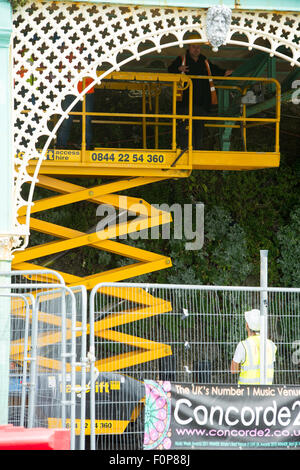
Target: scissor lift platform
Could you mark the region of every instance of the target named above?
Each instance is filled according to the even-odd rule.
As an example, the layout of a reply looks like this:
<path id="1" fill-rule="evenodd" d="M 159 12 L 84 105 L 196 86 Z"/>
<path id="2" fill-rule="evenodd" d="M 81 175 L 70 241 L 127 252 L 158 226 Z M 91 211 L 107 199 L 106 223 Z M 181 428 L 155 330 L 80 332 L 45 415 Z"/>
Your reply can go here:
<path id="1" fill-rule="evenodd" d="M 44 160 L 39 173 L 53 175 L 88 175 L 126 176 L 187 177 L 192 170 L 247 170 L 278 167 L 280 162 L 279 141 L 280 107 L 280 84 L 275 79 L 243 77 L 212 77 L 216 87 L 220 92 L 225 90 L 235 97 L 235 105 L 228 109 L 225 115 L 221 115 L 217 110 L 209 116 L 194 116 L 191 103 L 187 114 L 182 115 L 178 114 L 178 103 L 184 91 L 189 94 L 189 102 L 192 103 L 193 81 L 208 78 L 203 76 L 189 76 L 181 74 L 118 72 L 105 76 L 100 72 L 105 78 L 93 89 L 106 91 L 128 93 L 134 92 L 141 99 L 141 110 L 129 110 L 125 113 L 110 112 L 105 110 L 97 112 L 86 112 L 85 95 L 83 95 L 82 110 L 68 113 L 72 119 L 82 120 L 82 139 L 81 148 L 77 150 L 56 148 L 49 149 L 44 156 Z M 85 141 L 87 116 L 93 121 L 93 126 L 101 126 L 109 133 L 111 127 L 116 125 L 140 127 L 141 132 L 140 148 L 99 147 L 87 151 Z M 193 150 L 193 125 L 194 120 L 202 120 L 206 128 L 218 128 L 220 133 L 226 128 L 239 128 L 241 132 L 241 150 Z M 244 99 L 254 86 L 273 87 L 276 91 L 276 114 L 274 118 L 248 116 L 248 110 L 252 105 Z M 249 128 L 263 125 L 274 126 L 274 148 L 266 152 L 247 149 L 247 133 Z M 177 130 L 179 121 L 185 121 L 188 133 L 186 149 L 179 148 Z M 170 98 L 170 107 L 162 112 L 160 104 L 160 95 L 167 90 Z M 170 134 L 169 148 L 163 148 L 160 144 L 160 133 L 168 129 Z M 154 135 L 154 149 L 149 143 L 149 129 Z M 28 173 L 34 172 L 35 161 L 31 160 Z M 82 89 L 88 88 L 90 81 L 84 79 Z"/>
<path id="2" fill-rule="evenodd" d="M 181 149 L 159 151 L 150 149 L 146 151 L 131 149 L 123 149 L 101 148 L 90 151 L 53 149 L 48 151 L 45 159 L 41 166 L 40 174 L 51 175 L 96 176 L 152 176 L 165 178 L 180 177 L 188 177 L 192 170 L 253 170 L 267 168 L 279 167 L 280 161 L 280 152 L 203 151 L 192 150 L 189 156 L 188 151 L 181 156 Z M 29 167 L 29 173 L 33 173 L 36 163 L 32 161 Z M 191 157 L 191 164 L 188 162 Z"/>

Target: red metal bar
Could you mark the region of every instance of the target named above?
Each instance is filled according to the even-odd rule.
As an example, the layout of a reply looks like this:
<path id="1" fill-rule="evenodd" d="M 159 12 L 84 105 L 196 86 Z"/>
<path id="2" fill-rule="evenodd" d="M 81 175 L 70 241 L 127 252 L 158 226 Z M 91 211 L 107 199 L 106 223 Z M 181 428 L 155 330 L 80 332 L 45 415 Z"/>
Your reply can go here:
<path id="1" fill-rule="evenodd" d="M 70 430 L 66 429 L 29 428 L 19 427 L 8 424 L 10 425 L 0 426 L 0 450 L 70 450 Z"/>

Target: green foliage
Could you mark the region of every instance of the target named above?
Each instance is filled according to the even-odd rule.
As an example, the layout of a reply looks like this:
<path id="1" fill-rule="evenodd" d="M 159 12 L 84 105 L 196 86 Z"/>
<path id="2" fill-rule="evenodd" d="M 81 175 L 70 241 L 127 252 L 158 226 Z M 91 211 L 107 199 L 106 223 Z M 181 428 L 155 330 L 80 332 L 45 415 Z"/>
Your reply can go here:
<path id="1" fill-rule="evenodd" d="M 235 224 L 228 211 L 218 207 L 214 207 L 208 214 L 205 221 L 206 231 L 206 236 L 208 243 L 208 247 L 204 252 L 211 261 L 209 270 L 206 277 L 211 279 L 211 283 L 218 285 L 237 285 L 244 284 L 246 279 L 251 270 L 251 264 L 248 260 L 248 255 L 247 242 L 244 231 L 236 222 Z"/>
<path id="2" fill-rule="evenodd" d="M 300 259 L 300 206 L 291 213 L 290 223 L 282 227 L 278 230 L 277 237 L 280 249 L 280 256 L 278 260 L 278 264 L 280 268 L 282 279 L 282 284 L 291 287 L 299 287 L 300 283 L 300 271 L 299 267 Z"/>

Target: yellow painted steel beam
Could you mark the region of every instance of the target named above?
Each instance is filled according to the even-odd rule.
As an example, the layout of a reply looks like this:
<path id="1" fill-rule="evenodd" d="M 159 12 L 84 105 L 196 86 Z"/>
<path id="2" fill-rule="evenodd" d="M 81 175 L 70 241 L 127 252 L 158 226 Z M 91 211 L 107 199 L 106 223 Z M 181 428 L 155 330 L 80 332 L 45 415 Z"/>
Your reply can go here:
<path id="1" fill-rule="evenodd" d="M 154 261 L 149 261 L 142 263 L 134 263 L 123 267 L 105 271 L 89 276 L 83 277 L 71 275 L 62 271 L 58 271 L 60 275 L 62 275 L 65 281 L 69 286 L 74 287 L 79 285 L 83 285 L 90 289 L 99 283 L 106 282 L 120 282 L 129 279 L 129 278 L 172 267 L 171 258 L 162 256 Z M 41 269 L 41 274 L 43 269 L 47 269 L 37 265 L 28 263 L 21 263 L 13 266 L 13 268 L 17 270 L 30 269 Z M 42 273 L 41 275 L 41 281 L 42 279 Z"/>
<path id="2" fill-rule="evenodd" d="M 164 269 L 170 268 L 172 265 L 170 258 L 162 257 L 161 260 L 152 262 L 144 263 L 137 263 L 112 270 L 107 271 L 83 278 L 82 277 L 81 284 L 87 287 L 87 289 L 91 289 L 98 284 L 104 282 L 117 282 L 135 277 L 152 272 Z M 78 285 L 78 283 L 70 283 L 70 287 Z"/>
<path id="3" fill-rule="evenodd" d="M 159 270 L 170 268 L 172 265 L 171 258 L 162 256 L 155 261 L 135 263 L 119 268 L 109 270 L 89 276 L 84 277 L 69 275 L 63 271 L 59 273 L 64 277 L 65 281 L 70 287 L 74 286 L 83 285 L 87 287 L 87 289 L 91 289 L 96 285 L 103 282 L 117 282 Z M 16 269 L 22 269 L 25 264 L 22 263 L 12 266 Z M 41 267 L 32 264 L 31 267 L 38 269 Z"/>
<path id="4" fill-rule="evenodd" d="M 38 340 L 38 348 L 42 348 L 42 347 L 60 343 L 62 339 L 62 335 L 61 331 L 52 332 L 49 329 L 49 332 L 39 335 Z M 12 342 L 11 349 L 11 358 L 19 360 L 23 360 L 24 348 L 23 340 L 19 340 L 16 342 Z M 66 340 L 70 340 L 72 335 L 71 329 L 66 329 Z M 76 338 L 83 334 L 80 332 L 76 331 Z M 30 350 L 29 346 L 27 350 Z M 31 338 L 30 341 L 31 343 Z"/>
<path id="5" fill-rule="evenodd" d="M 150 305 L 154 305 L 157 299 L 144 291 L 143 289 L 122 287 L 122 283 L 117 289 L 115 286 L 112 292 L 111 287 L 102 286 L 99 290 L 102 294 L 106 294 L 118 298 L 134 302 L 139 304 Z M 75 287 L 79 285 L 85 285 L 88 289 L 89 280 L 78 276 L 70 275 L 64 272 L 61 272 L 56 270 L 61 276 L 65 278 L 65 282 L 70 286 Z M 140 273 L 145 274 L 152 271 L 151 270 L 168 268 L 172 266 L 171 259 L 167 257 L 161 257 L 160 259 L 161 265 L 150 266 L 145 263 L 144 272 Z M 99 282 L 116 282 L 128 279 L 127 275 L 131 274 L 123 271 L 118 279 L 106 279 L 107 272 L 109 277 L 109 271 L 97 274 L 100 278 Z M 22 263 L 14 266 L 15 269 L 22 270 L 39 269 L 41 272 L 41 281 L 43 278 L 43 270 L 48 269 L 41 266 L 29 263 Z M 97 275 L 94 275 L 93 282 L 93 286 L 97 284 Z M 56 282 L 52 280 L 51 282 Z"/>
<path id="6" fill-rule="evenodd" d="M 211 170 L 219 169 L 224 170 L 234 170 L 238 169 L 242 170 L 273 167 L 278 167 L 280 162 L 279 142 L 276 142 L 278 150 L 269 152 L 225 151 L 216 151 L 208 150 L 202 151 L 194 150 L 189 153 L 185 152 L 176 163 L 174 167 L 175 174 L 170 168 L 176 159 L 180 152 L 174 152 L 169 156 L 166 164 L 162 165 L 156 164 L 151 171 L 143 165 L 143 168 L 136 164 L 120 165 L 105 161 L 93 163 L 89 162 L 75 163 L 69 162 L 48 164 L 47 161 L 41 166 L 41 176 L 43 173 L 52 174 L 86 175 L 111 176 L 126 176 L 126 174 L 134 174 L 138 177 L 152 178 L 158 180 L 168 179 L 176 177 L 188 177 L 192 170 L 202 169 Z M 236 124 L 216 125 L 218 124 L 205 124 L 209 127 L 241 127 Z M 255 121 L 255 125 L 267 124 L 264 122 L 259 122 Z M 201 166 L 198 165 L 200 155 L 203 162 Z M 234 161 L 234 166 L 231 162 Z"/>
<path id="7" fill-rule="evenodd" d="M 33 206 L 30 213 L 34 213 L 51 209 L 86 200 L 88 200 L 93 197 L 96 197 L 102 195 L 107 194 L 107 189 L 105 188 L 106 184 L 94 187 L 80 190 L 75 192 L 67 193 L 62 195 L 45 198 L 41 200 L 35 201 Z M 19 212 L 19 216 L 26 214 L 26 209 L 21 208 Z M 117 183 L 112 183 L 111 185 L 117 186 L 116 191 L 122 190 Z M 127 189 L 128 185 L 125 185 L 125 189 Z"/>
<path id="8" fill-rule="evenodd" d="M 131 346 L 137 349 L 131 352 L 115 355 L 96 361 L 96 366 L 99 371 L 113 371 L 122 369 L 167 356 L 172 354 L 172 348 L 168 345 L 164 344 L 111 329 L 164 313 L 172 311 L 172 306 L 170 302 L 160 299 L 156 299 L 156 303 L 151 307 L 145 307 L 131 309 L 108 316 L 100 320 L 95 322 L 94 329 L 95 335 L 107 341 Z"/>
<path id="9" fill-rule="evenodd" d="M 99 371 L 114 371 L 126 368 L 167 356 L 172 355 L 172 348 L 168 345 L 148 340 L 144 338 L 134 336 L 125 334 L 112 330 L 106 330 L 101 332 L 101 336 L 103 339 L 117 343 L 129 345 L 138 349 L 134 351 L 121 354 L 104 358 L 95 362 L 95 365 Z"/>
<path id="10" fill-rule="evenodd" d="M 137 304 L 152 307 L 156 306 L 156 303 L 160 304 L 162 300 L 159 298 L 155 297 L 148 292 L 141 288 L 133 287 L 123 287 L 121 282 L 118 287 L 103 286 L 99 288 L 98 292 L 116 298 L 126 300 L 133 302 Z"/>
<path id="11" fill-rule="evenodd" d="M 167 179 L 167 177 L 162 178 L 150 177 L 132 177 L 128 178 L 114 182 L 105 184 L 103 185 L 104 189 L 104 194 L 112 194 L 116 192 L 138 187 L 143 185 L 150 184 Z M 39 175 L 39 179 L 37 183 L 38 186 L 64 194 L 66 193 L 70 193 L 84 189 L 82 186 L 59 179 L 52 177 L 44 175 Z M 96 197 L 92 196 L 87 199 L 92 202 L 99 203 L 100 201 L 99 197 L 95 198 Z"/>
<path id="12" fill-rule="evenodd" d="M 151 306 L 146 306 L 109 315 L 109 316 L 95 322 L 94 329 L 95 335 L 102 336 L 102 332 L 115 327 L 126 324 L 132 323 L 136 321 L 154 316 L 168 312 L 172 311 L 172 306 L 169 302 L 156 298 L 156 302 Z"/>
<path id="13" fill-rule="evenodd" d="M 37 283 L 38 282 L 56 283 L 56 280 L 52 278 L 49 279 L 49 277 L 47 274 L 43 274 L 43 271 L 47 271 L 50 269 L 49 268 L 39 265 L 32 263 L 14 263 L 16 264 L 12 264 L 13 269 L 16 270 L 20 271 L 33 270 L 39 270 L 41 274 L 36 276 Z M 74 282 L 74 285 L 80 285 L 81 277 L 73 275 L 68 273 L 62 272 L 56 269 L 55 271 L 63 277 L 65 282 L 69 285 Z"/>
<path id="14" fill-rule="evenodd" d="M 221 152 L 205 151 L 193 151 L 193 169 L 198 170 L 249 170 L 258 169 L 279 167 L 280 161 L 280 153 L 270 152 L 241 152 L 225 151 Z"/>
<path id="15" fill-rule="evenodd" d="M 150 184 L 168 179 L 169 178 L 143 177 L 137 177 L 135 178 L 131 178 L 117 182 L 111 183 L 104 185 L 106 189 L 106 193 L 102 196 L 95 197 L 93 196 L 89 197 L 88 201 L 96 204 L 107 203 L 111 204 L 115 207 L 124 208 L 128 208 L 128 206 L 135 204 L 139 201 L 144 205 L 148 207 L 152 207 L 149 203 L 139 198 L 125 197 L 131 202 L 126 204 L 126 199 L 122 196 L 112 194 L 115 192 Z M 54 191 L 62 194 L 71 193 L 84 189 L 82 186 L 44 175 L 39 175 L 39 180 L 37 185 L 46 189 Z M 142 206 L 137 211 L 138 214 L 145 213 Z"/>
<path id="16" fill-rule="evenodd" d="M 102 240 L 117 237 L 163 224 L 170 222 L 170 216 L 164 214 L 160 214 L 150 218 L 141 218 L 128 222 L 121 223 L 115 226 L 109 227 L 94 233 L 86 234 L 60 241 L 53 241 L 41 245 L 28 248 L 22 252 L 16 253 L 14 259 L 16 264 L 26 261 L 50 255 L 56 253 L 88 245 L 94 244 Z"/>
<path id="17" fill-rule="evenodd" d="M 82 164 L 80 163 L 71 165 L 67 163 L 58 165 L 47 164 L 43 163 L 39 172 L 39 175 L 43 174 L 59 176 L 57 175 L 66 176 L 83 176 L 120 177 L 131 177 L 133 173 L 137 176 L 144 177 L 154 177 L 162 179 L 167 178 L 167 179 L 174 178 L 186 178 L 191 175 L 191 170 L 172 168 L 168 169 L 150 168 L 138 168 L 108 167 L 99 167 L 94 164 Z M 31 176 L 35 170 L 35 165 L 28 165 L 26 169 Z"/>
<path id="18" fill-rule="evenodd" d="M 111 240 L 104 240 L 99 242 L 90 244 L 89 246 L 126 257 L 140 261 L 152 261 L 161 259 L 161 255 L 118 242 Z M 34 230 L 45 234 L 52 235 L 65 239 L 75 238 L 84 234 L 83 232 L 65 227 L 38 219 L 32 218 L 30 220 L 30 228 Z M 14 267 L 20 264 L 17 257 L 14 262 Z M 28 269 L 24 267 L 24 262 L 22 269 Z"/>
<path id="19" fill-rule="evenodd" d="M 52 178 L 42 176 L 39 184 L 63 195 L 51 197 L 37 202 L 32 212 L 37 212 L 86 199 L 93 203 L 109 204 L 117 208 L 127 210 L 129 214 L 138 214 L 138 219 L 119 224 L 112 228 L 89 234 L 31 217 L 30 222 L 30 228 L 60 238 L 61 240 L 30 248 L 23 252 L 17 253 L 14 259 L 14 268 L 22 269 L 37 266 L 27 262 L 37 258 L 78 246 L 87 245 L 127 257 L 139 262 L 82 278 L 78 276 L 61 273 L 70 286 L 83 285 L 90 289 L 101 282 L 114 282 L 126 279 L 160 269 L 164 269 L 171 266 L 171 262 L 169 258 L 118 242 L 109 239 L 109 237 L 136 232 L 136 231 L 171 222 L 171 214 L 160 210 L 137 198 L 120 196 L 111 192 L 154 182 L 156 178 L 133 178 L 87 189 L 79 186 Z M 170 304 L 154 297 L 142 289 L 129 289 L 120 287 L 114 290 L 112 295 L 140 304 L 141 308 L 117 314 L 108 319 L 96 323 L 96 335 L 105 338 L 109 337 L 118 342 L 136 345 L 137 350 L 129 354 L 122 354 L 105 361 L 110 370 L 117 370 L 120 366 L 127 367 L 172 354 L 172 350 L 168 345 L 152 342 L 147 339 L 123 334 L 110 329 L 114 326 L 119 326 L 172 310 Z M 50 331 L 53 326 L 59 327 L 60 317 L 39 312 L 39 321 L 50 325 L 49 331 L 38 336 L 38 343 L 40 347 L 45 347 L 59 343 L 62 337 L 60 330 Z M 62 366 L 60 360 L 39 356 L 37 362 L 39 366 L 51 370 L 60 370 Z M 12 345 L 11 357 L 15 360 L 22 361 L 25 353 L 24 348 L 19 341 Z M 103 286 L 99 291 L 111 295 L 111 289 Z M 68 340 L 71 336 L 71 329 L 67 328 L 66 336 Z M 21 223 L 26 216 L 22 215 L 18 218 Z M 12 312 L 17 316 L 20 310 L 16 310 Z M 81 331 L 76 331 L 77 336 L 81 335 Z M 101 362 L 96 364 L 103 369 Z M 89 324 L 86 332 L 89 334 Z M 60 296 L 58 292 L 53 296 Z"/>
<path id="20" fill-rule="evenodd" d="M 57 371 L 61 371 L 62 369 L 62 364 L 60 360 L 58 360 L 41 356 L 37 356 L 36 361 L 38 367 L 43 368 L 50 371 L 56 370 Z M 65 366 L 66 372 L 71 372 L 71 364 L 66 362 Z"/>
<path id="21" fill-rule="evenodd" d="M 115 371 L 136 365 L 149 362 L 160 358 L 172 355 L 172 350 L 170 346 L 165 345 L 157 348 L 139 352 L 133 352 L 96 361 L 95 362 L 95 366 L 100 372 L 109 371 Z"/>

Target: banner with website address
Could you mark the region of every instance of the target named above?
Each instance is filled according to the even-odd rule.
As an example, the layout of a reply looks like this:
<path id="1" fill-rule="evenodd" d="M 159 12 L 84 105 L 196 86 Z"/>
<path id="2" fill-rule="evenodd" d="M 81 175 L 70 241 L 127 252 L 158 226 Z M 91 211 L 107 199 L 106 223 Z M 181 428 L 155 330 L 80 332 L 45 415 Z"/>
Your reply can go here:
<path id="1" fill-rule="evenodd" d="M 236 448 L 253 449 L 300 449 L 300 387 L 294 386 L 252 386 L 189 384 L 183 384 L 164 382 L 145 381 L 146 394 L 144 450 L 163 449 L 232 449 Z"/>

